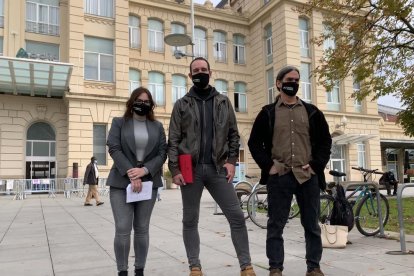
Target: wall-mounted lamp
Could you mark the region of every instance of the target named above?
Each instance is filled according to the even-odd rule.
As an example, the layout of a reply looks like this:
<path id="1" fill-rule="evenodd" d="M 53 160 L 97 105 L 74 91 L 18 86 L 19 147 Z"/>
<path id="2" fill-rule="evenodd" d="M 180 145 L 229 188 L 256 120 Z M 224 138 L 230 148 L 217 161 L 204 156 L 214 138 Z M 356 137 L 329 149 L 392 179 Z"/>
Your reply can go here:
<path id="1" fill-rule="evenodd" d="M 186 56 L 193 57 L 194 57 L 194 45 L 193 41 L 195 36 L 194 15 L 194 5 L 193 0 L 191 0 L 190 3 L 190 13 L 191 27 L 191 31 L 192 37 L 189 36 L 185 34 L 181 34 L 175 33 L 168 35 L 164 38 L 165 43 L 169 45 L 174 47 L 190 45 L 192 46 L 192 55 L 188 55 L 178 50 L 174 50 L 174 58 L 179 59 Z M 175 0 L 178 4 L 182 4 L 185 0 Z"/>
<path id="2" fill-rule="evenodd" d="M 181 59 L 183 57 L 194 57 L 193 55 L 189 55 L 179 50 L 175 50 L 173 55 L 175 55 L 173 56 L 177 59 Z"/>
<path id="3" fill-rule="evenodd" d="M 336 124 L 335 127 L 338 128 L 343 127 L 345 128 L 347 124 L 348 120 L 345 115 L 341 118 L 341 119 L 339 124 Z"/>

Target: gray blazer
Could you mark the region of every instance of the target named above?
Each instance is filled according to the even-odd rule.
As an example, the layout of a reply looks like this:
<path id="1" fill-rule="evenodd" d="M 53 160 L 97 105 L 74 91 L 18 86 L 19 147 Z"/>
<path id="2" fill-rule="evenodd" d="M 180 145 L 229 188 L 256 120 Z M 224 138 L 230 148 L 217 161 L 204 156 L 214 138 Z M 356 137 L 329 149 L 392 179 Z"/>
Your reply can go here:
<path id="1" fill-rule="evenodd" d="M 112 122 L 107 141 L 108 151 L 114 162 L 109 174 L 106 185 L 118 188 L 126 188 L 130 181 L 127 174 L 127 171 L 132 168 L 137 167 L 136 148 L 135 143 L 133 118 L 127 119 L 121 117 L 115 117 Z M 163 185 L 161 178 L 162 165 L 163 165 L 167 157 L 166 153 L 167 147 L 165 134 L 163 126 L 159 121 L 150 121 L 146 121 L 148 133 L 148 143 L 145 150 L 144 165 L 148 170 L 153 180 L 153 187 L 162 187 Z"/>

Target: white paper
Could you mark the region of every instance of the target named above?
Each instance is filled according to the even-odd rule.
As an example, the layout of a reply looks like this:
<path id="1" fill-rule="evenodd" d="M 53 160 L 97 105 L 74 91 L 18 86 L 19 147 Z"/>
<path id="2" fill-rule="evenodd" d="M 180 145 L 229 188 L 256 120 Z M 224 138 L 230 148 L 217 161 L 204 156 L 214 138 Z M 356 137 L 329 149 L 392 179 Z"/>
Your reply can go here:
<path id="1" fill-rule="evenodd" d="M 6 181 L 6 190 L 12 190 L 14 185 L 14 181 L 13 179 L 9 179 L 7 180 Z"/>
<path id="2" fill-rule="evenodd" d="M 127 203 L 139 201 L 148 200 L 152 198 L 152 192 L 153 182 L 151 181 L 146 181 L 142 182 L 142 188 L 141 192 L 137 193 L 132 191 L 132 187 L 131 183 L 127 186 L 126 191 L 127 196 L 126 197 L 126 201 Z"/>

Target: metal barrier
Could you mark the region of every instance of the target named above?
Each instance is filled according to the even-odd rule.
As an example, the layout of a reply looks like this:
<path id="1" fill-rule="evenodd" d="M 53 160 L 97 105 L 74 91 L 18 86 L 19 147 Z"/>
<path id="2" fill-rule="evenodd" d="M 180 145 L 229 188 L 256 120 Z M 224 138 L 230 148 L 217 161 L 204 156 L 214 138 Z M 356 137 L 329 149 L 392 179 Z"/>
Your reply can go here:
<path id="1" fill-rule="evenodd" d="M 408 250 L 407 252 L 406 246 L 405 235 L 404 226 L 403 215 L 402 196 L 403 190 L 408 187 L 414 187 L 414 183 L 409 183 L 407 184 L 400 184 L 397 190 L 397 199 L 398 213 L 398 217 L 400 229 L 400 242 L 401 250 L 399 251 L 390 251 L 386 252 L 387 254 L 394 255 L 414 255 L 414 251 Z"/>
<path id="2" fill-rule="evenodd" d="M 86 196 L 85 187 L 83 184 L 83 178 L 56 178 L 54 179 L 0 179 L 0 195 L 13 195 L 15 200 L 20 200 L 25 199 L 28 195 L 38 193 L 48 193 L 48 197 L 56 197 L 56 193 L 62 193 L 66 198 L 70 198 L 72 195 L 76 195 L 80 197 Z M 106 186 L 107 178 L 100 178 L 98 184 L 98 191 L 101 196 L 109 196 L 109 188 Z"/>
<path id="3" fill-rule="evenodd" d="M 349 188 L 363 186 L 369 187 L 370 186 L 374 188 L 377 195 L 379 195 L 380 194 L 379 187 L 378 183 L 372 181 L 370 182 L 350 181 L 339 182 L 344 187 L 345 191 L 346 192 Z M 382 213 L 380 196 L 376 196 L 377 200 L 378 212 L 379 222 L 380 232 L 379 237 L 384 238 L 385 236 L 384 231 L 384 227 L 382 221 Z"/>

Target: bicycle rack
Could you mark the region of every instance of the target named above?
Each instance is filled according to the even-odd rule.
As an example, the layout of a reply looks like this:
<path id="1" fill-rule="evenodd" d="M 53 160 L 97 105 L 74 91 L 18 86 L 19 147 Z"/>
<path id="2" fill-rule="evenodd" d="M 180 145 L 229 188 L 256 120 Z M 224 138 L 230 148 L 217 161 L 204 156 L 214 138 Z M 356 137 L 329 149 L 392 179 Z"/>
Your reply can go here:
<path id="1" fill-rule="evenodd" d="M 374 187 L 376 194 L 379 195 L 380 193 L 378 184 L 375 182 L 367 182 L 351 181 L 347 182 L 341 182 L 341 184 L 344 188 L 346 193 L 349 187 L 369 186 Z M 385 238 L 384 229 L 382 221 L 382 216 L 381 203 L 380 196 L 377 196 L 378 215 L 379 219 L 380 232 L 379 237 L 381 238 Z"/>
<path id="2" fill-rule="evenodd" d="M 390 251 L 386 252 L 386 254 L 395 255 L 414 255 L 414 251 L 408 250 L 406 248 L 405 234 L 404 227 L 403 215 L 402 198 L 402 194 L 404 189 L 408 187 L 414 187 L 414 183 L 410 183 L 412 184 L 405 184 L 399 185 L 398 189 L 397 190 L 397 199 L 398 213 L 398 217 L 400 228 L 400 242 L 401 250 L 399 251 Z"/>

